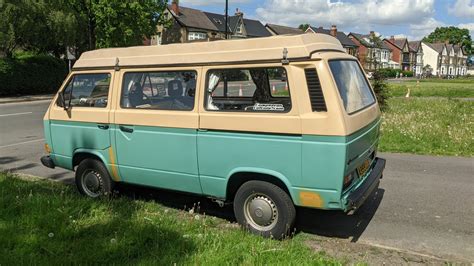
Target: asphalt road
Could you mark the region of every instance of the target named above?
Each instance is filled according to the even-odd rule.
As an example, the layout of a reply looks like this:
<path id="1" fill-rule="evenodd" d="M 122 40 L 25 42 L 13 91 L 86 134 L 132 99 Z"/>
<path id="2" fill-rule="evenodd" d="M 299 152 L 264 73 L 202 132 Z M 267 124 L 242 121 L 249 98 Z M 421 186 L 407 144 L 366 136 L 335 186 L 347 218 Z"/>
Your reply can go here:
<path id="1" fill-rule="evenodd" d="M 440 157 L 394 154 L 379 154 L 387 160 L 387 167 L 377 194 L 353 216 L 347 216 L 339 212 L 320 211 L 307 209 L 298 209 L 297 226 L 299 230 L 323 236 L 337 237 L 350 241 L 411 251 L 454 260 L 459 259 L 474 262 L 474 158 Z M 59 169 L 52 170 L 42 166 L 39 159 L 43 152 L 43 140 L 42 119 L 49 103 L 45 101 L 8 104 L 0 104 L 0 168 L 43 177 L 68 183 L 72 182 L 73 173 Z M 176 197 L 175 193 L 159 192 L 156 201 L 181 208 L 185 204 L 191 205 L 197 198 Z M 232 220 L 231 208 L 220 209 L 212 203 L 208 203 L 205 212 Z M 181 198 L 178 203 L 176 198 Z"/>

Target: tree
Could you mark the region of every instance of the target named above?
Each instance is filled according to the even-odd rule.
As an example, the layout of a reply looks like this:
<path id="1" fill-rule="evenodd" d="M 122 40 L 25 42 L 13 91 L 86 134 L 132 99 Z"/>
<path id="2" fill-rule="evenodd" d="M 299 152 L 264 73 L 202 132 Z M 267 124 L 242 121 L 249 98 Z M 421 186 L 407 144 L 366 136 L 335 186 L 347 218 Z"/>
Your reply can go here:
<path id="1" fill-rule="evenodd" d="M 73 12 L 79 22 L 81 31 L 87 38 L 87 49 L 91 50 L 96 48 L 113 47 L 137 45 L 141 44 L 144 37 L 149 38 L 156 33 L 158 24 L 169 25 L 169 20 L 162 15 L 167 7 L 167 0 L 122 1 L 118 0 L 68 0 L 69 7 Z"/>
<path id="2" fill-rule="evenodd" d="M 310 26 L 310 24 L 301 24 L 297 27 L 303 31 L 306 31 Z"/>
<path id="3" fill-rule="evenodd" d="M 447 27 L 438 27 L 431 33 L 427 36 L 423 38 L 423 41 L 431 43 L 442 42 L 448 41 L 450 44 L 454 44 L 461 45 L 465 50 L 468 54 L 472 54 L 474 52 L 471 47 L 472 43 L 472 40 L 468 29 L 463 29 L 452 26 Z"/>
<path id="4" fill-rule="evenodd" d="M 8 57 L 12 57 L 14 51 L 20 48 L 38 53 L 51 53 L 58 57 L 66 52 L 67 47 L 75 48 L 77 57 L 84 51 L 98 48 L 140 45 L 145 37 L 149 38 L 156 33 L 158 24 L 168 25 L 170 21 L 162 15 L 166 8 L 167 0 L 131 0 L 127 1 L 113 0 L 23 0 L 0 0 L 0 46 L 0 50 Z"/>

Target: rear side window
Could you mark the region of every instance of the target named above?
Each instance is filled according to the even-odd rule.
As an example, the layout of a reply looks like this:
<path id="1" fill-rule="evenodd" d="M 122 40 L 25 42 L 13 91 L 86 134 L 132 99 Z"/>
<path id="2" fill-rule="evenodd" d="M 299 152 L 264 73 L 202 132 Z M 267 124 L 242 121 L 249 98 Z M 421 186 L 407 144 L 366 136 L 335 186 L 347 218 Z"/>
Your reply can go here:
<path id="1" fill-rule="evenodd" d="M 123 78 L 121 102 L 121 108 L 127 108 L 149 109 L 164 110 L 193 110 L 194 106 L 194 101 L 196 86 L 196 71 L 162 71 L 158 72 L 133 72 L 125 73 Z"/>
<path id="2" fill-rule="evenodd" d="M 206 96 L 205 106 L 206 110 L 215 111 L 258 112 L 287 112 L 291 110 L 291 102 L 286 73 L 285 69 L 280 67 L 271 67 L 269 68 L 222 69 L 208 71 L 207 75 Z"/>
<path id="3" fill-rule="evenodd" d="M 68 106 L 87 107 L 106 107 L 108 97 L 110 81 L 110 74 L 104 73 L 99 74 L 80 74 L 74 75 L 67 85 L 63 92 L 64 101 L 71 104 Z M 61 99 L 58 99 L 57 105 L 62 107 Z"/>
<path id="4" fill-rule="evenodd" d="M 371 90 L 362 70 L 357 62 L 353 60 L 332 60 L 328 62 L 335 81 L 341 98 L 342 98 L 347 113 L 351 114 L 375 103 L 375 98 Z"/>

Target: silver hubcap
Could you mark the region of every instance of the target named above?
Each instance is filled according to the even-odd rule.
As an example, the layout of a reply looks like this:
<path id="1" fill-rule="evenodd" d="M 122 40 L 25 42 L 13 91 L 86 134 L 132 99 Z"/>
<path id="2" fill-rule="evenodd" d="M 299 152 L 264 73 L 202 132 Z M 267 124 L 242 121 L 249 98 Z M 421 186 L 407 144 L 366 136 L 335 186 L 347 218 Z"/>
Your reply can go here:
<path id="1" fill-rule="evenodd" d="M 263 194 L 253 194 L 248 197 L 245 202 L 244 206 L 245 210 L 244 211 L 245 217 L 249 224 L 253 227 L 259 230 L 263 231 L 267 231 L 273 228 L 276 224 L 278 217 L 278 211 L 274 202 L 267 196 Z"/>
<path id="2" fill-rule="evenodd" d="M 100 174 L 92 170 L 87 170 L 83 173 L 82 178 L 82 187 L 86 194 L 92 197 L 96 197 L 100 196 L 102 187 L 102 181 Z"/>

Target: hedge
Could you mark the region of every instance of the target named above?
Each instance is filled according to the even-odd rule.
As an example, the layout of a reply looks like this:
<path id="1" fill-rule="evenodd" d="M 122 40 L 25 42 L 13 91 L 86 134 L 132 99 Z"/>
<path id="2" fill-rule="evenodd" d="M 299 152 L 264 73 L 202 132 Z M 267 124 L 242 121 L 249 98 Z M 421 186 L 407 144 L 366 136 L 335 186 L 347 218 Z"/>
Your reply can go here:
<path id="1" fill-rule="evenodd" d="M 395 78 L 398 72 L 399 73 L 403 73 L 403 77 L 413 77 L 413 71 L 403 71 L 399 69 L 384 68 L 378 70 L 382 75 L 384 78 Z"/>
<path id="2" fill-rule="evenodd" d="M 52 56 L 44 55 L 23 55 L 12 59 L 4 58 L 0 58 L 0 96 L 5 96 L 28 95 L 46 93 L 53 93 L 57 91 L 66 76 L 68 72 L 65 62 Z"/>

